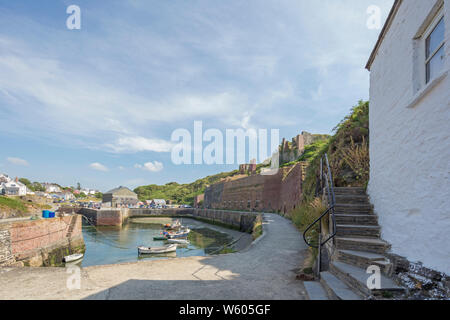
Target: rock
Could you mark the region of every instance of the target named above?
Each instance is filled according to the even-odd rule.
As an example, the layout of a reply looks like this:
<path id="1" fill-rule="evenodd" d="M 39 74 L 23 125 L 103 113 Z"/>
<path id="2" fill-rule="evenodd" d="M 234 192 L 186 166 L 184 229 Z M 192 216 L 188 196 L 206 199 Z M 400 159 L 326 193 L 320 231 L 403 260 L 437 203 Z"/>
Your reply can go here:
<path id="1" fill-rule="evenodd" d="M 301 274 L 297 274 L 296 278 L 297 280 L 308 281 L 313 281 L 315 280 L 314 276 L 310 274 L 300 273 Z"/>

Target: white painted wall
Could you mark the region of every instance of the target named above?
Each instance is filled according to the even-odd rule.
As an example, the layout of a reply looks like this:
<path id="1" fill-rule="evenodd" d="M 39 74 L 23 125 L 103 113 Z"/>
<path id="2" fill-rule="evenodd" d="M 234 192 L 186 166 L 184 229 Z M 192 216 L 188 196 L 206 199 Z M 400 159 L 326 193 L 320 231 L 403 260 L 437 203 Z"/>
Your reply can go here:
<path id="1" fill-rule="evenodd" d="M 370 84 L 370 146 L 371 170 L 368 191 L 382 228 L 382 238 L 392 244 L 392 252 L 405 257 L 414 262 L 421 261 L 427 267 L 450 274 L 450 73 L 416 104 L 411 108 L 406 108 L 414 98 L 417 85 L 417 75 L 413 62 L 418 60 L 414 56 L 414 48 L 418 44 L 412 40 L 437 0 L 404 0 L 380 48 L 377 56 L 371 67 Z M 446 55 L 445 70 L 450 70 L 450 0 L 444 0 Z"/>

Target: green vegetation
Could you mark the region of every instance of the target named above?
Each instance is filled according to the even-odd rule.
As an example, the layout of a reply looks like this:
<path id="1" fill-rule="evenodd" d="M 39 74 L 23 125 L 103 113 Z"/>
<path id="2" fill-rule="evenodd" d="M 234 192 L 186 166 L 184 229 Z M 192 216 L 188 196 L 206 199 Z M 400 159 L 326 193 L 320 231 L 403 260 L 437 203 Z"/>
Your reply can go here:
<path id="1" fill-rule="evenodd" d="M 141 186 L 134 189 L 134 191 L 138 196 L 139 200 L 142 201 L 153 199 L 159 199 L 172 200 L 179 204 L 189 204 L 193 205 L 194 196 L 204 193 L 205 188 L 209 185 L 216 183 L 225 178 L 239 174 L 239 170 L 235 170 L 230 172 L 221 173 L 196 180 L 195 182 L 187 184 L 180 184 L 173 182 L 161 186 L 153 184 L 154 185 Z"/>
<path id="2" fill-rule="evenodd" d="M 326 140 L 317 141 L 305 148 L 306 151 L 298 161 L 308 161 L 309 165 L 307 169 L 305 180 L 302 186 L 303 197 L 302 202 L 297 208 L 290 213 L 291 218 L 294 223 L 302 232 L 323 213 L 326 209 L 325 205 L 316 196 L 316 188 L 319 175 L 320 165 L 320 161 L 323 155 L 327 153 L 334 181 L 335 186 L 340 187 L 348 187 L 353 186 L 366 187 L 369 177 L 369 102 L 359 101 L 358 105 L 353 107 L 350 114 L 343 119 L 334 129 L 334 135 Z M 308 240 L 313 244 L 317 243 L 318 237 L 319 226 L 317 223 L 316 227 L 310 230 L 307 235 Z M 310 252 L 311 258 L 307 267 L 311 267 L 317 254 L 317 249 L 310 248 Z M 327 219 L 322 219 L 323 227 L 328 225 Z"/>
<path id="3" fill-rule="evenodd" d="M 255 240 L 262 235 L 263 231 L 262 220 L 262 216 L 258 215 L 253 225 L 252 236 L 253 240 Z"/>
<path id="4" fill-rule="evenodd" d="M 19 181 L 20 182 L 25 185 L 28 189 L 34 192 L 39 191 L 45 192 L 45 188 L 38 182 L 35 182 L 31 183 L 27 178 L 20 178 Z"/>
<path id="5" fill-rule="evenodd" d="M 314 198 L 316 190 L 316 184 L 320 166 L 320 159 L 327 152 L 329 161 L 334 180 L 335 187 L 366 187 L 368 182 L 369 174 L 369 102 L 359 101 L 358 105 L 353 107 L 350 114 L 343 119 L 334 129 L 335 134 L 331 137 L 327 143 L 321 146 L 308 161 L 310 162 L 303 185 L 303 194 L 306 201 L 310 201 Z"/>
<path id="6" fill-rule="evenodd" d="M 26 213 L 28 210 L 26 206 L 25 207 L 24 202 L 19 199 L 4 197 L 5 196 L 0 196 L 0 208 L 3 209 L 8 208 L 12 210 L 17 211 L 22 213 Z"/>

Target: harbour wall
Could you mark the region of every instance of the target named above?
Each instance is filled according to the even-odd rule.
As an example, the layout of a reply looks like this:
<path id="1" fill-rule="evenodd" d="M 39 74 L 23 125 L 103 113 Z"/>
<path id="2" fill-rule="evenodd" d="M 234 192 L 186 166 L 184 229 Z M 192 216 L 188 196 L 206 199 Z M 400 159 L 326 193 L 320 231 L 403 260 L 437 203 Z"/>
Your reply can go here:
<path id="1" fill-rule="evenodd" d="M 82 218 L 79 214 L 46 219 L 18 221 L 7 223 L 0 223 L 0 266 L 31 266 L 35 267 L 44 266 L 60 266 L 65 255 L 84 252 L 85 248 L 82 233 Z"/>
<path id="2" fill-rule="evenodd" d="M 304 179 L 307 165 L 305 162 L 300 162 L 293 165 L 281 168 L 273 175 L 263 175 L 257 174 L 230 180 L 226 180 L 212 185 L 205 190 L 203 206 L 210 209 L 247 211 L 268 212 L 277 212 L 284 215 L 289 214 L 292 210 L 296 208 L 301 200 L 302 192 L 302 183 Z"/>
<path id="3" fill-rule="evenodd" d="M 195 209 L 191 208 L 185 209 L 126 209 L 103 209 L 99 210 L 82 208 L 78 212 L 86 217 L 92 224 L 99 226 L 120 226 L 125 223 L 129 218 L 138 217 L 156 217 L 160 216 L 179 217 L 185 217 L 197 219 L 214 224 L 220 224 L 244 232 L 251 232 L 255 222 L 261 214 L 252 212 L 206 209 Z"/>

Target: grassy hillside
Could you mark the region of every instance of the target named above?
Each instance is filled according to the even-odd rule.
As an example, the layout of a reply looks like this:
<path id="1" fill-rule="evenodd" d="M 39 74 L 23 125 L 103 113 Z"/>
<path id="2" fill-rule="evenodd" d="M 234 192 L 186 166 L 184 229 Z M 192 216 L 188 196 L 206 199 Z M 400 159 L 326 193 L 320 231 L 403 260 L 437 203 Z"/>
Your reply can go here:
<path id="1" fill-rule="evenodd" d="M 354 106 L 351 110 L 350 114 L 343 119 L 334 129 L 335 134 L 326 142 L 316 147 L 313 153 L 308 160 L 310 164 L 303 187 L 303 193 L 305 197 L 311 199 L 315 193 L 316 182 L 320 164 L 321 157 L 326 153 L 328 154 L 330 165 L 336 187 L 347 187 L 351 186 L 366 187 L 369 179 L 369 102 L 359 101 L 358 105 Z"/>
<path id="2" fill-rule="evenodd" d="M 239 170 L 233 170 L 235 171 L 221 173 L 196 180 L 195 182 L 187 184 L 180 184 L 173 182 L 161 186 L 156 184 L 138 187 L 133 191 L 138 194 L 138 196 L 141 201 L 152 199 L 169 199 L 174 201 L 179 204 L 192 204 L 195 196 L 203 193 L 207 185 L 210 185 L 216 183 L 225 178 L 239 174 Z"/>
<path id="3" fill-rule="evenodd" d="M 29 201 L 24 198 L 20 197 L 12 197 L 0 196 L 0 219 L 15 217 L 19 217 L 28 216 L 34 214 L 39 214 L 41 210 L 46 209 L 51 209 L 51 206 L 47 204 L 33 202 Z"/>

